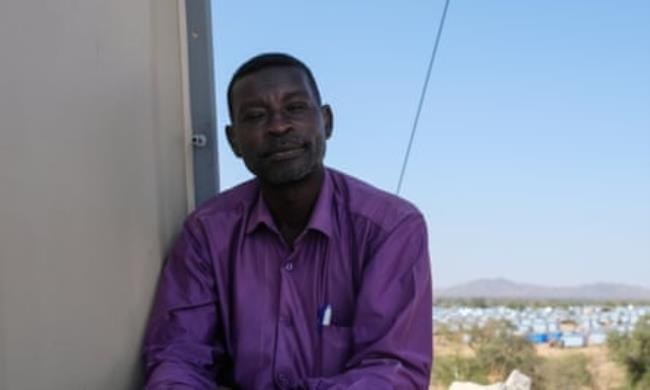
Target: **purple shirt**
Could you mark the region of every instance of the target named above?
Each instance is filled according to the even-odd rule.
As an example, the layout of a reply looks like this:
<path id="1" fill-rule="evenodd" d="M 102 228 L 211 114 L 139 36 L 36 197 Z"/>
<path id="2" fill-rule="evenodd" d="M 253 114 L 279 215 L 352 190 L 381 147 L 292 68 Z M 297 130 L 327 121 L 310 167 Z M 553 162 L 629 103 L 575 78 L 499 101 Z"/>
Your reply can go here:
<path id="1" fill-rule="evenodd" d="M 252 180 L 216 196 L 189 216 L 163 270 L 145 339 L 144 356 L 148 389 L 215 389 L 217 385 L 248 389 L 427 389 L 432 359 L 432 291 L 425 222 L 417 209 L 407 202 L 334 170 L 327 169 L 322 189 L 306 228 L 295 241 L 293 250 L 286 245 L 260 194 L 258 182 Z"/>

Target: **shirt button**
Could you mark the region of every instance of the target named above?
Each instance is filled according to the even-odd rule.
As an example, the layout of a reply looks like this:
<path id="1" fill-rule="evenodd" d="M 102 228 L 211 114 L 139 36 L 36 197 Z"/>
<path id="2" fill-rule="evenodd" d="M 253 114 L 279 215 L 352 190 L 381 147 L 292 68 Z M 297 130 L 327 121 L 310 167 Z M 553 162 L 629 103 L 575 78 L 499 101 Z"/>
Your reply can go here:
<path id="1" fill-rule="evenodd" d="M 283 388 L 288 386 L 289 385 L 289 381 L 288 377 L 284 374 L 278 374 L 276 378 L 277 381 L 279 386 Z"/>
<path id="2" fill-rule="evenodd" d="M 291 272 L 294 268 L 294 263 L 292 262 L 287 262 L 284 267 L 286 271 Z"/>

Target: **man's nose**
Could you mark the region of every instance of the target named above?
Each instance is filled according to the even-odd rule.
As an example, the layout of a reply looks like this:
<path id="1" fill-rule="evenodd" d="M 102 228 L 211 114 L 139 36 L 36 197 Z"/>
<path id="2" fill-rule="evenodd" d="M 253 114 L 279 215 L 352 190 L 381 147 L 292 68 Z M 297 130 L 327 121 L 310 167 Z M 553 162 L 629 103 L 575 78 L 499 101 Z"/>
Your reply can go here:
<path id="1" fill-rule="evenodd" d="M 293 127 L 290 121 L 287 117 L 283 112 L 273 112 L 270 117 L 270 120 L 268 126 L 268 132 L 272 134 L 282 134 L 288 131 Z"/>

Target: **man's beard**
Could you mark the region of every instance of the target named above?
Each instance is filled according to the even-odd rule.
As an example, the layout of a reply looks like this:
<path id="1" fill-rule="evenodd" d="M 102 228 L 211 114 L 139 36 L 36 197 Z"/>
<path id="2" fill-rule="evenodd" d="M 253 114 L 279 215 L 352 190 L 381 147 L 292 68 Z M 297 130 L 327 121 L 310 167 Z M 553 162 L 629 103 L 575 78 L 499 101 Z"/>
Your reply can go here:
<path id="1" fill-rule="evenodd" d="M 247 164 L 250 171 L 262 181 L 273 186 L 281 186 L 299 182 L 305 179 L 312 173 L 322 168 L 322 163 L 325 151 L 325 143 L 324 139 L 320 138 L 311 144 L 305 145 L 304 154 L 294 159 L 284 162 L 276 162 L 264 161 L 264 159 L 254 166 Z"/>

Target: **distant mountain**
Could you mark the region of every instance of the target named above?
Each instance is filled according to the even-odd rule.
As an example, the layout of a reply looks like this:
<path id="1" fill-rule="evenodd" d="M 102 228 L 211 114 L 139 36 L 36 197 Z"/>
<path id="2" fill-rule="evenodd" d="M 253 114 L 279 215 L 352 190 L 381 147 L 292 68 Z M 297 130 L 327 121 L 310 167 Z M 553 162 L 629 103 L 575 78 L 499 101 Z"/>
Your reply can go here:
<path id="1" fill-rule="evenodd" d="M 520 299 L 524 300 L 537 299 L 566 300 L 570 299 L 600 301 L 610 300 L 617 301 L 650 301 L 650 289 L 622 284 L 604 283 L 599 283 L 570 287 L 551 287 L 518 283 L 500 278 L 495 279 L 481 279 L 448 288 L 434 291 L 434 298 L 477 298 L 500 299 Z"/>

